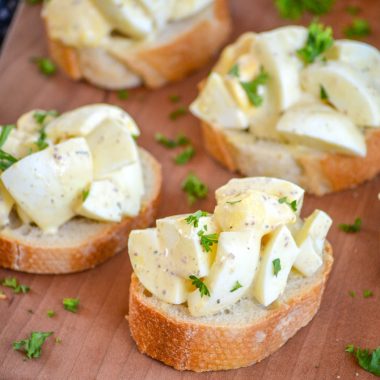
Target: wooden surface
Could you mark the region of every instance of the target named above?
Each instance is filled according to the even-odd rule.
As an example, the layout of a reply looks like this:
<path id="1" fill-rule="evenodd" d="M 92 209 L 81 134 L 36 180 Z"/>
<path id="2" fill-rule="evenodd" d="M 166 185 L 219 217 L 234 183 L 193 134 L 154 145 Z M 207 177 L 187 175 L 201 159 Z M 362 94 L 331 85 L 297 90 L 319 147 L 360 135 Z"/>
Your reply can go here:
<path id="1" fill-rule="evenodd" d="M 364 347 L 377 347 L 380 343 L 380 207 L 377 194 L 380 190 L 380 177 L 354 190 L 319 198 L 306 196 L 304 216 L 317 207 L 327 211 L 336 220 L 329 236 L 335 251 L 335 265 L 319 313 L 310 325 L 304 328 L 281 349 L 269 358 L 251 367 L 234 371 L 204 374 L 180 373 L 140 354 L 132 341 L 124 315 L 128 313 L 128 289 L 131 270 L 127 254 L 123 253 L 100 267 L 80 274 L 60 276 L 36 276 L 0 270 L 0 277 L 14 276 L 32 288 L 30 294 L 13 296 L 7 290 L 10 300 L 0 302 L 0 379 L 230 379 L 370 379 L 375 377 L 363 371 L 344 351 L 345 345 L 351 343 Z M 151 151 L 163 164 L 165 177 L 160 216 L 186 212 L 200 208 L 212 211 L 214 204 L 213 191 L 232 176 L 203 153 L 197 120 L 189 115 L 174 122 L 169 120 L 168 113 L 176 107 L 168 101 L 168 94 L 179 94 L 186 105 L 196 96 L 196 83 L 206 75 L 211 65 L 182 82 L 154 91 L 140 89 L 132 92 L 129 100 L 121 101 L 112 93 L 98 90 L 84 83 L 73 83 L 61 75 L 48 79 L 41 76 L 30 62 L 30 57 L 46 55 L 46 46 L 38 7 L 23 6 L 19 11 L 2 52 L 0 63 L 0 124 L 13 123 L 20 114 L 33 108 L 57 109 L 62 112 L 84 104 L 105 101 L 123 106 L 137 121 L 143 133 L 139 143 Z M 235 26 L 233 39 L 246 29 L 260 31 L 287 23 L 278 17 L 269 0 L 232 0 L 231 5 Z M 157 130 L 173 136 L 182 131 L 191 137 L 197 149 L 197 155 L 189 165 L 178 167 L 172 164 L 173 154 L 155 143 L 153 137 Z M 22 354 L 12 351 L 11 342 L 25 338 L 32 331 L 52 331 L 63 341 L 56 345 L 51 337 L 44 346 L 41 359 L 24 362 Z M 210 187 L 210 198 L 189 208 L 185 196 L 180 190 L 180 183 L 189 170 L 195 171 Z M 378 0 L 358 1 L 364 9 L 362 16 L 372 20 L 374 34 L 367 40 L 380 47 L 380 5 Z M 335 11 L 322 19 L 335 27 L 337 34 L 351 18 L 343 10 L 348 2 L 338 0 Z M 342 222 L 352 222 L 357 215 L 363 218 L 363 230 L 358 234 L 348 235 L 338 230 L 337 225 Z M 78 314 L 71 314 L 62 309 L 61 302 L 64 297 L 79 297 L 82 305 Z M 363 289 L 371 289 L 375 294 L 373 298 L 363 299 Z M 45 315 L 48 309 L 57 310 L 57 316 L 50 319 Z M 347 294 L 351 290 L 357 291 L 357 296 L 353 299 Z"/>

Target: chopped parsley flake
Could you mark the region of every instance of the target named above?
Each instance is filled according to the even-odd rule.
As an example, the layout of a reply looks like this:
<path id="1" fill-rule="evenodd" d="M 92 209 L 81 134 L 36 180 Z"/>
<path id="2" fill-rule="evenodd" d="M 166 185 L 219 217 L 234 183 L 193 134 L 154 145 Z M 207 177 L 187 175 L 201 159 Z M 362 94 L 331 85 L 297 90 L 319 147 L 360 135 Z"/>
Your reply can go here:
<path id="1" fill-rule="evenodd" d="M 242 87 L 245 91 L 250 102 L 250 103 L 256 107 L 259 107 L 263 102 L 263 97 L 257 93 L 260 85 L 264 85 L 268 82 L 269 76 L 261 66 L 260 72 L 252 81 L 248 82 L 240 82 Z"/>
<path id="2" fill-rule="evenodd" d="M 353 20 L 351 24 L 344 29 L 344 33 L 346 37 L 351 38 L 362 38 L 367 36 L 371 34 L 372 30 L 370 25 L 368 21 L 363 19 L 358 18 L 358 19 Z"/>
<path id="3" fill-rule="evenodd" d="M 70 298 L 65 298 L 64 300 L 63 298 L 63 303 L 64 309 L 73 313 L 76 313 L 78 309 L 80 301 L 78 300 L 80 299 Z"/>
<path id="4" fill-rule="evenodd" d="M 330 11 L 335 0 L 275 0 L 275 5 L 281 17 L 288 19 L 297 20 L 302 16 L 304 12 L 308 12 L 314 15 L 318 16 L 326 13 Z"/>
<path id="5" fill-rule="evenodd" d="M 234 77 L 235 77 L 239 78 L 240 74 L 240 70 L 238 65 L 236 62 L 231 68 L 228 73 L 230 75 Z"/>
<path id="6" fill-rule="evenodd" d="M 372 290 L 364 290 L 363 293 L 363 297 L 365 298 L 369 298 L 374 296 L 374 294 Z"/>
<path id="7" fill-rule="evenodd" d="M 159 143 L 165 147 L 169 149 L 172 149 L 177 147 L 186 145 L 190 143 L 190 141 L 185 135 L 181 134 L 179 134 L 175 140 L 171 139 L 167 137 L 160 133 L 156 133 L 155 136 L 155 140 Z"/>
<path id="8" fill-rule="evenodd" d="M 129 97 L 129 91 L 127 89 L 117 90 L 117 95 L 118 99 L 123 100 L 127 100 Z"/>
<path id="9" fill-rule="evenodd" d="M 356 233 L 360 231 L 362 226 L 362 222 L 361 218 L 356 218 L 353 224 L 339 224 L 339 228 L 344 232 L 349 233 Z"/>
<path id="10" fill-rule="evenodd" d="M 312 63 L 327 50 L 333 45 L 333 33 L 331 27 L 325 27 L 322 23 L 312 22 L 309 27 L 307 40 L 305 46 L 297 51 L 298 56 L 303 60 L 306 65 Z"/>
<path id="11" fill-rule="evenodd" d="M 1 149 L 0 150 L 0 170 L 4 170 L 3 171 L 7 169 L 14 164 L 17 160 L 15 157 Z M 0 149 L 4 145 L 8 138 L 11 132 L 15 126 L 11 124 L 7 125 L 5 125 L 1 128 L 0 139 Z"/>
<path id="12" fill-rule="evenodd" d="M 329 99 L 329 97 L 325 88 L 323 87 L 325 86 L 320 85 L 320 99 L 326 101 L 330 100 Z"/>
<path id="13" fill-rule="evenodd" d="M 195 148 L 192 146 L 188 146 L 180 153 L 174 158 L 174 162 L 179 165 L 183 165 L 187 163 L 194 157 L 195 153 Z"/>
<path id="14" fill-rule="evenodd" d="M 279 198 L 278 202 L 281 204 L 285 203 L 286 204 L 292 209 L 292 211 L 296 212 L 297 210 L 297 202 L 298 201 L 294 200 L 291 202 L 289 201 L 287 197 L 281 197 L 283 198 Z"/>
<path id="15" fill-rule="evenodd" d="M 241 282 L 237 281 L 236 282 L 230 291 L 231 293 L 237 290 L 239 290 L 237 289 L 244 287 L 239 283 Z"/>
<path id="16" fill-rule="evenodd" d="M 208 188 L 195 174 L 191 173 L 189 173 L 182 183 L 182 190 L 187 194 L 188 201 L 191 205 L 192 204 L 198 199 L 203 199 L 207 197 L 208 192 Z"/>
<path id="17" fill-rule="evenodd" d="M 30 336 L 24 340 L 13 342 L 13 350 L 23 351 L 29 359 L 38 358 L 41 356 L 42 347 L 45 342 L 47 338 L 53 334 L 53 332 L 32 332 Z"/>
<path id="18" fill-rule="evenodd" d="M 207 212 L 199 210 L 185 218 L 186 223 L 192 225 L 197 228 L 199 225 L 199 219 L 208 215 L 209 215 L 208 212 Z"/>
<path id="19" fill-rule="evenodd" d="M 277 278 L 277 276 L 281 269 L 281 262 L 279 258 L 276 258 L 276 259 L 272 261 L 273 267 L 273 273 Z"/>
<path id="20" fill-rule="evenodd" d="M 39 70 L 43 75 L 47 76 L 51 76 L 57 73 L 57 68 L 55 64 L 51 59 L 43 57 L 39 57 L 34 59 L 33 60 L 33 61 L 37 66 Z"/>
<path id="21" fill-rule="evenodd" d="M 7 287 L 12 289 L 15 294 L 23 293 L 24 294 L 28 293 L 30 291 L 30 287 L 28 286 L 19 284 L 18 280 L 16 278 L 12 277 L 10 277 L 3 279 L 3 281 L 1 283 L 2 286 Z"/>
<path id="22" fill-rule="evenodd" d="M 178 107 L 176 110 L 172 111 L 169 115 L 169 118 L 174 121 L 181 117 L 186 115 L 187 113 L 187 109 L 185 107 L 181 106 L 182 107 Z"/>
<path id="23" fill-rule="evenodd" d="M 89 195 L 90 191 L 90 189 L 86 189 L 88 190 L 83 190 L 82 195 L 82 201 L 85 202 Z"/>
<path id="24" fill-rule="evenodd" d="M 200 236 L 200 243 L 203 248 L 205 252 L 210 252 L 212 248 L 213 245 L 218 243 L 218 240 L 219 236 L 217 233 L 209 234 L 205 234 L 205 230 L 201 230 L 198 233 L 199 238 Z"/>
<path id="25" fill-rule="evenodd" d="M 194 285 L 199 291 L 201 295 L 201 297 L 206 296 L 210 296 L 210 293 L 207 287 L 202 280 L 197 277 L 193 275 L 189 276 L 189 277 L 192 281 L 192 285 Z"/>
<path id="26" fill-rule="evenodd" d="M 53 310 L 48 310 L 47 312 L 47 316 L 50 318 L 54 318 L 52 317 L 56 316 L 56 312 Z"/>
<path id="27" fill-rule="evenodd" d="M 182 98 L 178 95 L 172 94 L 174 95 L 169 95 L 169 98 L 170 102 L 174 103 L 178 103 L 181 99 Z"/>
<path id="28" fill-rule="evenodd" d="M 345 351 L 353 355 L 356 359 L 359 365 L 365 370 L 375 375 L 380 376 L 380 347 L 378 347 L 374 350 L 372 352 L 368 349 L 363 349 L 356 347 L 352 344 L 346 346 Z"/>

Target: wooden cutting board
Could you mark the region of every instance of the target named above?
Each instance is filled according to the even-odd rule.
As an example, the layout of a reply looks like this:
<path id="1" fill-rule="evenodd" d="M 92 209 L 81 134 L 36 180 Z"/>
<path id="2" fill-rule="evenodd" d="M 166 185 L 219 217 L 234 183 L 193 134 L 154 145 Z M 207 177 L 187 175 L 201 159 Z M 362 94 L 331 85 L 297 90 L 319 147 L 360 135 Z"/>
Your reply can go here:
<path id="1" fill-rule="evenodd" d="M 376 348 L 380 343 L 380 203 L 376 195 L 380 192 L 380 177 L 354 190 L 319 198 L 306 196 L 303 214 L 308 215 L 315 207 L 326 211 L 336 220 L 329 237 L 335 250 L 335 264 L 318 315 L 280 350 L 259 364 L 240 370 L 204 374 L 180 373 L 139 353 L 130 336 L 127 322 L 124 317 L 128 312 L 128 291 L 131 269 L 127 253 L 123 253 L 96 269 L 78 274 L 57 276 L 37 276 L 0 270 L 0 279 L 6 276 L 16 276 L 21 282 L 32 287 L 28 295 L 9 295 L 9 300 L 0 302 L 0 379 L 196 379 L 370 379 L 374 377 L 363 371 L 344 351 L 346 345 L 350 343 L 364 347 Z M 107 102 L 122 106 L 135 118 L 142 130 L 140 144 L 150 150 L 162 163 L 164 174 L 163 196 L 159 216 L 163 216 L 203 209 L 212 211 L 214 204 L 213 191 L 233 176 L 206 155 L 203 149 L 197 120 L 189 115 L 174 122 L 167 115 L 178 106 L 169 102 L 168 95 L 179 94 L 183 100 L 180 104 L 188 105 L 197 94 L 196 85 L 210 70 L 212 64 L 183 81 L 155 91 L 140 89 L 131 92 L 130 100 L 120 101 L 114 93 L 96 89 L 84 83 L 75 83 L 60 75 L 48 79 L 40 75 L 30 61 L 32 57 L 47 55 L 46 43 L 38 6 L 20 6 L 0 59 L 0 124 L 13 123 L 20 114 L 33 108 L 56 109 L 62 112 L 88 103 Z M 231 5 L 235 28 L 231 40 L 247 30 L 260 31 L 287 24 L 278 17 L 270 0 L 233 0 Z M 372 21 L 373 35 L 367 40 L 380 48 L 380 5 L 378 0 L 336 1 L 336 9 L 322 20 L 333 26 L 339 38 L 342 29 L 352 18 L 344 10 L 348 4 L 359 4 L 363 10 L 360 16 Z M 166 150 L 154 141 L 154 134 L 159 131 L 172 136 L 184 131 L 195 144 L 197 155 L 187 166 L 179 167 L 174 165 L 172 159 L 174 153 Z M 20 353 L 12 350 L 12 342 L 26 337 L 33 331 L 51 331 L 63 341 L 57 345 L 51 337 L 44 346 L 41 359 L 25 361 Z M 209 199 L 189 207 L 179 185 L 190 170 L 196 172 L 210 187 Z M 363 218 L 363 230 L 357 234 L 347 235 L 336 228 L 339 223 L 352 221 L 358 216 Z M 62 310 L 63 297 L 78 297 L 81 301 L 79 313 L 73 314 Z M 362 294 L 365 289 L 373 289 L 374 297 L 365 299 Z M 49 308 L 57 311 L 57 317 L 48 318 L 46 312 Z M 349 297 L 350 289 L 356 292 L 356 298 Z"/>

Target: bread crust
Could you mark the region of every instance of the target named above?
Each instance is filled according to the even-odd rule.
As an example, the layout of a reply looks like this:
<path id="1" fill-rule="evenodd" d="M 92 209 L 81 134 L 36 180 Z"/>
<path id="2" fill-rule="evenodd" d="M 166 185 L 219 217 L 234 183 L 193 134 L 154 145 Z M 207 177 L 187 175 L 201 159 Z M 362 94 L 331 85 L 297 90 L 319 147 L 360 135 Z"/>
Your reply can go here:
<path id="1" fill-rule="evenodd" d="M 298 182 L 309 193 L 321 196 L 325 194 L 346 189 L 352 188 L 362 183 L 375 177 L 380 171 L 380 129 L 371 129 L 366 132 L 367 155 L 364 157 L 357 157 L 334 153 L 328 153 L 320 152 L 319 154 L 293 153 L 294 157 L 302 171 L 302 175 Z M 201 123 L 204 145 L 209 154 L 225 167 L 232 171 L 236 171 L 247 176 L 239 165 L 238 159 L 239 149 L 233 144 L 229 140 L 224 130 L 213 126 L 203 121 Z M 254 149 L 251 156 L 254 160 Z"/>
<path id="2" fill-rule="evenodd" d="M 168 82 L 180 80 L 186 76 L 191 72 L 203 66 L 222 45 L 228 37 L 231 31 L 231 22 L 227 0 L 215 0 L 213 8 L 213 18 L 209 20 L 204 20 L 195 24 L 193 28 L 173 39 L 167 44 L 156 47 L 136 49 L 129 56 L 125 58 L 125 62 L 130 69 L 143 78 L 146 86 L 153 88 L 160 87 Z M 78 80 L 83 78 L 83 70 L 81 67 L 77 49 L 69 46 L 60 41 L 51 39 L 47 29 L 50 53 L 53 58 L 62 70 L 72 79 Z M 124 84 L 121 88 L 125 88 Z"/>
<path id="3" fill-rule="evenodd" d="M 332 247 L 326 242 L 323 271 L 309 287 L 286 302 L 279 303 L 278 307 L 269 310 L 265 316 L 250 324 L 240 325 L 232 325 L 197 323 L 189 321 L 179 320 L 151 307 L 141 296 L 142 292 L 142 287 L 134 273 L 131 280 L 128 318 L 131 334 L 140 351 L 179 370 L 190 370 L 198 372 L 239 368 L 251 365 L 262 360 L 277 350 L 302 327 L 308 324 L 318 311 L 324 289 L 333 264 Z"/>
<path id="4" fill-rule="evenodd" d="M 104 223 L 104 228 L 92 238 L 77 246 L 67 248 L 63 248 L 58 246 L 52 247 L 38 246 L 27 244 L 15 240 L 8 236 L 0 235 L 0 267 L 24 272 L 42 274 L 60 274 L 78 272 L 92 268 L 102 263 L 113 256 L 127 248 L 128 234 L 132 229 L 145 228 L 153 223 L 157 213 L 162 181 L 161 166 L 149 153 L 145 152 L 144 157 L 148 160 L 148 164 L 155 176 L 154 187 L 148 201 L 144 203 L 138 216 L 131 218 L 125 218 L 119 223 Z"/>

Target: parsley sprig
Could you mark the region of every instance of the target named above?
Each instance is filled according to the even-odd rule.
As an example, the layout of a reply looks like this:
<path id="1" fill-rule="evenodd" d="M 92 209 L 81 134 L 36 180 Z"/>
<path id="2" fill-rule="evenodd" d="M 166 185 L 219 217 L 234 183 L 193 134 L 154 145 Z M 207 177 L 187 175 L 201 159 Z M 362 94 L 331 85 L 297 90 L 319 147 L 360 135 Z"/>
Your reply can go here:
<path id="1" fill-rule="evenodd" d="M 207 197 L 208 191 L 208 187 L 193 173 L 189 173 L 182 183 L 182 189 L 187 195 L 188 200 L 189 204 L 193 204 L 197 199 L 203 199 Z"/>
<path id="2" fill-rule="evenodd" d="M 43 57 L 37 57 L 32 60 L 36 65 L 40 72 L 44 75 L 49 77 L 55 75 L 57 71 L 57 67 L 53 61 L 49 58 Z"/>
<path id="3" fill-rule="evenodd" d="M 238 65 L 236 62 L 231 68 L 228 73 L 229 75 L 234 77 L 239 78 L 240 74 L 240 70 Z"/>
<path id="4" fill-rule="evenodd" d="M 199 291 L 201 295 L 201 297 L 206 296 L 210 296 L 210 293 L 207 287 L 202 280 L 197 277 L 193 275 L 190 275 L 189 277 L 192 281 L 192 285 L 194 285 Z"/>
<path id="5" fill-rule="evenodd" d="M 205 230 L 200 230 L 199 232 L 198 230 L 198 235 L 200 238 L 200 243 L 203 248 L 205 252 L 210 252 L 212 248 L 213 245 L 218 243 L 218 241 L 219 235 L 216 233 L 211 234 L 207 234 L 206 235 Z"/>
<path id="6" fill-rule="evenodd" d="M 78 311 L 79 303 L 80 303 L 79 299 L 71 298 L 65 298 L 64 300 L 63 298 L 63 303 L 64 309 L 73 313 L 75 313 Z"/>
<path id="7" fill-rule="evenodd" d="M 29 359 L 38 358 L 41 356 L 42 347 L 45 342 L 47 338 L 53 334 L 53 332 L 32 332 L 30 336 L 24 340 L 18 341 L 13 342 L 13 350 L 23 351 Z"/>
<path id="8" fill-rule="evenodd" d="M 12 289 L 15 294 L 23 293 L 24 294 L 28 293 L 30 291 L 30 287 L 29 286 L 20 284 L 16 278 L 14 277 L 7 277 L 2 280 L 1 285 L 8 288 Z"/>
<path id="9" fill-rule="evenodd" d="M 326 13 L 330 11 L 335 0 L 275 0 L 275 5 L 278 11 L 283 18 L 295 20 L 300 18 L 304 12 L 308 12 L 314 15 L 318 16 Z"/>
<path id="10" fill-rule="evenodd" d="M 234 292 L 240 288 L 244 287 L 239 283 L 241 282 L 237 281 L 236 281 L 234 285 L 230 291 L 231 293 Z"/>
<path id="11" fill-rule="evenodd" d="M 38 139 L 35 143 L 40 151 L 46 149 L 49 145 L 46 141 L 47 137 L 46 130 L 46 120 L 48 116 L 52 116 L 54 117 L 58 116 L 58 112 L 55 110 L 51 110 L 47 111 L 38 111 L 33 114 L 34 119 L 41 127 L 39 131 L 39 135 Z"/>
<path id="12" fill-rule="evenodd" d="M 346 347 L 345 351 L 353 355 L 356 359 L 359 365 L 365 370 L 375 375 L 380 376 L 380 347 L 378 347 L 374 350 L 372 352 L 368 349 L 363 349 L 356 347 L 352 344 L 351 344 Z"/>
<path id="13" fill-rule="evenodd" d="M 1 149 L 7 140 L 11 132 L 15 127 L 15 125 L 9 124 L 10 125 L 5 125 L 1 128 L 0 139 L 0 170 L 4 170 L 3 171 L 7 169 L 15 163 L 18 161 L 15 157 Z"/>
<path id="14" fill-rule="evenodd" d="M 246 93 L 250 103 L 256 107 L 259 107 L 263 102 L 263 98 L 258 92 L 259 86 L 264 85 L 266 84 L 269 78 L 269 76 L 265 71 L 263 67 L 261 67 L 260 72 L 252 81 L 248 82 L 240 82 L 242 87 Z"/>
<path id="15" fill-rule="evenodd" d="M 186 115 L 187 114 L 187 110 L 186 107 L 182 106 L 180 106 L 169 114 L 169 118 L 174 121 L 181 117 Z"/>
<path id="16" fill-rule="evenodd" d="M 279 272 L 280 272 L 282 268 L 281 267 L 281 262 L 279 258 L 277 258 L 272 261 L 273 269 L 273 274 L 277 277 Z"/>
<path id="17" fill-rule="evenodd" d="M 174 157 L 174 162 L 178 165 L 184 165 L 190 161 L 194 156 L 196 152 L 194 147 L 191 145 L 187 147 L 181 152 Z"/>
<path id="18" fill-rule="evenodd" d="M 356 233 L 360 231 L 362 226 L 362 219 L 357 217 L 354 222 L 353 224 L 345 224 L 343 223 L 338 226 L 343 232 L 350 233 Z"/>
<path id="19" fill-rule="evenodd" d="M 190 143 L 190 141 L 185 135 L 181 134 L 178 135 L 175 139 L 171 139 L 160 133 L 156 133 L 155 136 L 155 140 L 166 148 L 171 149 L 181 146 L 184 146 Z"/>
<path id="20" fill-rule="evenodd" d="M 352 21 L 352 23 L 345 28 L 344 31 L 345 36 L 349 38 L 361 38 L 366 37 L 372 33 L 372 30 L 370 25 L 368 21 L 364 19 L 361 18 L 357 18 Z"/>
<path id="21" fill-rule="evenodd" d="M 305 64 L 311 64 L 319 57 L 328 49 L 333 45 L 333 32 L 331 27 L 326 27 L 322 24 L 317 22 L 312 22 L 309 27 L 307 40 L 305 46 L 297 51 L 298 56 L 303 60 Z"/>
<path id="22" fill-rule="evenodd" d="M 287 197 L 281 197 L 283 198 L 279 198 L 278 202 L 281 204 L 287 204 L 292 210 L 292 211 L 296 212 L 297 210 L 297 202 L 298 201 L 294 200 L 290 202 Z"/>
<path id="23" fill-rule="evenodd" d="M 127 100 L 129 97 L 129 91 L 126 89 L 122 89 L 117 91 L 117 96 L 119 100 Z"/>
<path id="24" fill-rule="evenodd" d="M 199 225 L 199 219 L 208 215 L 209 215 L 208 212 L 202 211 L 203 210 L 199 210 L 185 218 L 185 222 L 186 220 L 187 224 L 190 224 L 197 228 Z"/>

